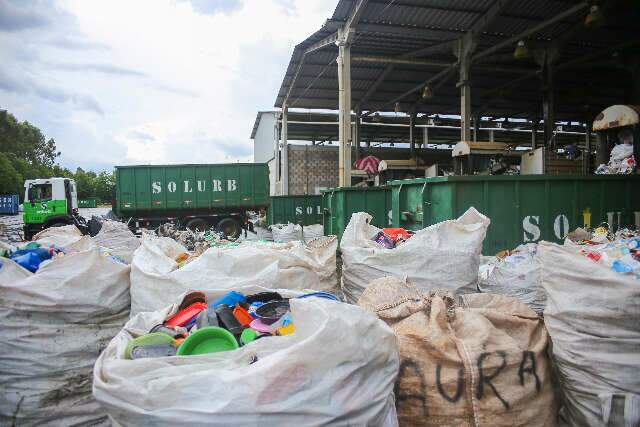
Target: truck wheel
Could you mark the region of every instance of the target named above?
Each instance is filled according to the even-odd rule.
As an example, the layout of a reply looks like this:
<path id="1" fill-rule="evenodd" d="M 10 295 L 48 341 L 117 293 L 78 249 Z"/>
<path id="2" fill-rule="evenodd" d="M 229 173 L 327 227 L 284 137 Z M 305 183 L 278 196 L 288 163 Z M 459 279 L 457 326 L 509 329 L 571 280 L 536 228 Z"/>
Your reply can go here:
<path id="1" fill-rule="evenodd" d="M 239 237 L 242 230 L 240 223 L 236 220 L 232 218 L 224 218 L 218 223 L 217 228 L 220 231 L 228 238 L 232 239 L 236 239 Z"/>
<path id="2" fill-rule="evenodd" d="M 201 218 L 194 218 L 190 220 L 186 223 L 186 228 L 194 232 L 198 231 L 199 232 L 203 232 L 209 229 L 210 228 L 209 223 L 205 220 Z"/>

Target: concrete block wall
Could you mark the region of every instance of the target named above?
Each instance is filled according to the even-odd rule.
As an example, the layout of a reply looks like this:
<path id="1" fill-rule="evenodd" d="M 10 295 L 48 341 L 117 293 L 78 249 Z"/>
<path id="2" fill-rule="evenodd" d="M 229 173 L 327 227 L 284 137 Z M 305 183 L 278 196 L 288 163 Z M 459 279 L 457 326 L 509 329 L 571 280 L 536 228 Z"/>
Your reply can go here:
<path id="1" fill-rule="evenodd" d="M 289 173 L 289 195 L 319 194 L 318 189 L 331 188 L 338 186 L 338 151 L 337 147 L 312 146 L 308 145 L 289 145 L 288 149 Z"/>

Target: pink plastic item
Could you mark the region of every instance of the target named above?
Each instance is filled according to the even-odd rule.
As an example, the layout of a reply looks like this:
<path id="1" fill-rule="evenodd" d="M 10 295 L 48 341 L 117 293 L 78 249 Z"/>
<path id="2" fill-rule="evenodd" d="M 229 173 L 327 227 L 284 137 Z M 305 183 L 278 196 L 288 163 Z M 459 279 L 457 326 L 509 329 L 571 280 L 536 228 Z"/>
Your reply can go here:
<path id="1" fill-rule="evenodd" d="M 259 319 L 255 319 L 249 324 L 250 328 L 258 332 L 263 333 L 272 333 L 272 329 L 271 326 L 264 323 Z"/>

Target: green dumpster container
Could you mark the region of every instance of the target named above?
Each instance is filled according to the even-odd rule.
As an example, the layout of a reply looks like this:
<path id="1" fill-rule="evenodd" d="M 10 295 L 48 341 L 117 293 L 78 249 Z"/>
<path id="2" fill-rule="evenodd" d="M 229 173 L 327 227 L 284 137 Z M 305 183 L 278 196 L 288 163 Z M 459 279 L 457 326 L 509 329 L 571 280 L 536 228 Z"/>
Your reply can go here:
<path id="1" fill-rule="evenodd" d="M 96 208 L 97 206 L 97 199 L 95 198 L 89 198 L 87 199 L 79 199 L 78 202 L 78 207 L 81 208 Z"/>
<path id="2" fill-rule="evenodd" d="M 380 227 L 386 227 L 390 225 L 391 203 L 391 188 L 387 186 L 382 186 L 378 187 L 347 187 L 335 188 L 322 191 L 322 204 L 324 215 L 324 235 L 337 235 L 340 240 L 344 230 L 348 224 L 353 213 L 360 212 L 366 212 L 373 216 L 371 224 Z"/>
<path id="3" fill-rule="evenodd" d="M 305 226 L 315 224 L 322 224 L 323 220 L 322 209 L 322 195 L 297 195 L 295 196 L 279 196 L 271 197 L 270 204 L 268 211 L 268 219 L 269 225 L 293 223 Z"/>
<path id="4" fill-rule="evenodd" d="M 472 176 L 438 177 L 395 181 L 391 182 L 392 194 L 393 226 L 417 230 L 442 221 L 456 218 L 472 206 L 490 218 L 491 222 L 483 249 L 484 255 L 492 255 L 501 250 L 513 248 L 523 243 L 545 240 L 561 243 L 569 231 L 585 226 L 596 227 L 604 221 L 616 230 L 622 226 L 640 228 L 640 176 L 566 176 L 530 175 L 526 176 Z"/>

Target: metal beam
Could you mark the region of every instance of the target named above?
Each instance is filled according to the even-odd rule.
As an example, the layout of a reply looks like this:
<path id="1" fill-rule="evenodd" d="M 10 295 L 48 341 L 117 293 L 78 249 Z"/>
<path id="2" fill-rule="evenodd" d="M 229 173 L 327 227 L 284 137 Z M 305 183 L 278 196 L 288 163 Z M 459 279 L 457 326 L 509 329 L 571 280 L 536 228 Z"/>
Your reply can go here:
<path id="1" fill-rule="evenodd" d="M 464 37 L 460 42 L 458 58 L 460 62 L 459 71 L 459 81 L 457 85 L 460 89 L 460 106 L 461 128 L 460 141 L 471 141 L 471 129 L 470 125 L 471 115 L 471 84 L 469 80 L 471 61 L 471 56 L 470 52 L 473 50 L 475 43 L 471 37 Z"/>
<path id="2" fill-rule="evenodd" d="M 347 32 L 351 29 L 356 25 L 357 25 L 363 12 L 367 5 L 368 0 L 359 0 L 354 9 L 353 14 L 352 12 L 343 27 L 343 31 Z"/>
<path id="3" fill-rule="evenodd" d="M 543 132 L 544 138 L 543 143 L 545 147 L 551 147 L 553 139 L 555 127 L 555 103 L 554 74 L 553 65 L 550 61 L 546 60 L 543 69 L 543 101 L 542 105 L 543 113 Z"/>
<path id="4" fill-rule="evenodd" d="M 584 1 L 567 10 L 520 33 L 494 45 L 487 49 L 474 55 L 472 59 L 472 62 L 491 54 L 507 46 L 511 45 L 536 33 L 551 25 L 577 13 L 589 7 L 589 3 Z"/>
<path id="5" fill-rule="evenodd" d="M 410 118 L 409 127 L 410 154 L 411 158 L 414 159 L 416 158 L 416 152 L 415 148 L 416 138 L 416 111 L 411 111 L 409 118 Z"/>
<path id="6" fill-rule="evenodd" d="M 282 157 L 281 176 L 281 195 L 288 195 L 288 187 L 289 179 L 288 175 L 289 171 L 288 162 L 288 106 L 285 104 L 283 104 L 282 113 L 282 133 L 281 131 L 282 144 L 281 151 L 282 149 L 281 159 Z"/>
<path id="7" fill-rule="evenodd" d="M 355 153 L 356 161 L 360 159 L 360 141 L 361 135 L 360 131 L 361 113 L 359 109 L 356 109 L 355 120 L 353 127 L 352 140 L 353 138 L 353 145 L 355 145 Z"/>
<path id="8" fill-rule="evenodd" d="M 441 37 L 448 39 L 458 37 L 464 34 L 464 31 L 458 30 L 449 30 L 436 28 L 407 26 L 395 24 L 376 23 L 364 21 L 357 26 L 359 32 L 370 32 L 416 38 L 417 39 L 424 39 L 437 40 Z"/>
<path id="9" fill-rule="evenodd" d="M 385 63 L 394 64 L 419 65 L 444 68 L 448 68 L 451 64 L 448 62 L 429 60 L 419 59 L 413 59 L 397 57 L 376 56 L 364 55 L 352 56 L 352 61 L 356 62 Z M 519 67 L 506 67 L 490 65 L 483 65 L 481 66 L 475 66 L 474 69 L 486 71 L 509 73 L 519 73 L 527 71 L 527 68 Z"/>
<path id="10" fill-rule="evenodd" d="M 352 57 L 352 61 L 357 62 L 365 62 L 382 63 L 399 64 L 418 65 L 422 65 L 446 68 L 450 66 L 450 63 L 441 61 L 426 60 L 395 57 L 374 56 L 368 55 L 356 55 Z"/>
<path id="11" fill-rule="evenodd" d="M 284 108 L 288 103 L 289 99 L 289 98 L 295 86 L 296 82 L 296 81 L 304 63 L 306 57 L 306 53 L 303 53 L 299 63 L 298 64 L 294 75 L 288 89 L 282 104 Z"/>
<path id="12" fill-rule="evenodd" d="M 328 46 L 334 45 L 338 38 L 338 30 L 332 34 L 317 42 L 305 49 L 304 54 L 311 53 Z"/>
<path id="13" fill-rule="evenodd" d="M 346 42 L 348 37 L 339 37 L 339 54 L 337 59 L 338 69 L 338 77 L 339 125 L 339 187 L 351 186 L 351 149 L 350 145 L 351 135 L 351 95 L 350 44 Z"/>

